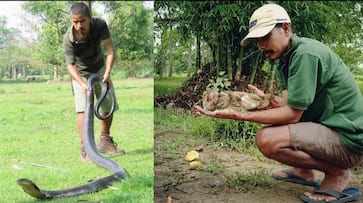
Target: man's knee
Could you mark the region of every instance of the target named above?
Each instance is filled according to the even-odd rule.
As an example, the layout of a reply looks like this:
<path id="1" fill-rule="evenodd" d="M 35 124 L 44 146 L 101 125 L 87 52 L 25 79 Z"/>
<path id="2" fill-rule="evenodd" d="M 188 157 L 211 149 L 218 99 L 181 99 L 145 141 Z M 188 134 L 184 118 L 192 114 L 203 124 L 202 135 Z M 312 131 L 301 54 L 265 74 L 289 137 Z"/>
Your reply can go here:
<path id="1" fill-rule="evenodd" d="M 267 127 L 260 130 L 256 133 L 256 144 L 259 149 L 265 156 L 269 158 L 273 158 L 274 154 L 280 153 L 279 152 L 280 148 L 288 147 L 290 144 L 289 132 L 287 127 L 283 126 L 280 126 L 276 127 Z"/>
<path id="2" fill-rule="evenodd" d="M 260 130 L 256 133 L 256 144 L 261 153 L 268 158 L 273 158 L 273 155 L 278 152 L 279 146 L 279 136 L 276 135 L 276 129 L 273 129 L 268 127 Z"/>
<path id="3" fill-rule="evenodd" d="M 268 128 L 264 128 L 256 132 L 256 144 L 259 149 L 266 157 L 270 157 L 273 152 L 273 147 L 271 141 L 271 136 L 274 136 L 272 135 L 271 135 Z"/>

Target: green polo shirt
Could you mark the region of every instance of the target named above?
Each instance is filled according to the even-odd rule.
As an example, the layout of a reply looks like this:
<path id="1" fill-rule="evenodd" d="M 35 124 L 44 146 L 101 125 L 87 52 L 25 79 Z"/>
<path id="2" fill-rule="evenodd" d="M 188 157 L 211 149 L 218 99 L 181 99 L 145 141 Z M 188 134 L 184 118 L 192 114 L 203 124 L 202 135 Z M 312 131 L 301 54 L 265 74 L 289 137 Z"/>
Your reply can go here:
<path id="1" fill-rule="evenodd" d="M 286 64 L 280 62 L 278 66 L 277 78 L 281 87 L 288 91 L 288 105 L 294 109 L 304 110 L 301 120 L 301 122 L 313 122 L 320 123 L 331 128 L 337 132 L 343 142 L 348 148 L 357 153 L 363 154 L 363 97 L 355 80 L 349 70 L 337 54 L 334 53 L 330 48 L 318 41 L 293 35 L 291 42 L 291 48 L 286 55 Z"/>
<path id="2" fill-rule="evenodd" d="M 79 71 L 82 76 L 88 75 L 90 73 L 96 73 L 104 66 L 105 62 L 103 52 L 101 46 L 101 41 L 110 38 L 110 33 L 107 25 L 105 21 L 101 19 L 97 18 L 92 18 L 90 24 L 90 38 L 86 41 L 77 41 L 74 36 L 73 31 L 73 26 L 71 26 L 65 34 L 63 43 L 65 48 L 65 56 L 66 64 L 75 64 Z"/>

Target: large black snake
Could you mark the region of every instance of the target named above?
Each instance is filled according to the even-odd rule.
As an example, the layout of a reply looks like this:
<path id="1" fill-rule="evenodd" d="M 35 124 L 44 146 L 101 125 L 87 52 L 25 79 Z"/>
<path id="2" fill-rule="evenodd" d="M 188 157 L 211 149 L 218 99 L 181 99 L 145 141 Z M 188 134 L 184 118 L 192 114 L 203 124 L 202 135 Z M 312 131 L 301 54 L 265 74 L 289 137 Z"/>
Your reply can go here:
<path id="1" fill-rule="evenodd" d="M 99 166 L 110 170 L 113 174 L 93 181 L 77 187 L 61 190 L 50 191 L 46 190 L 42 190 L 32 181 L 25 178 L 21 178 L 16 181 L 21 186 L 25 192 L 34 197 L 40 199 L 49 199 L 74 196 L 96 192 L 106 188 L 112 184 L 126 178 L 127 174 L 125 170 L 117 163 L 102 156 L 98 151 L 95 143 L 94 134 L 94 114 L 100 119 L 105 120 L 111 116 L 115 107 L 115 96 L 113 91 L 109 82 L 103 83 L 101 76 L 93 74 L 88 78 L 88 86 L 94 88 L 94 81 L 100 81 L 101 87 L 101 93 L 94 108 L 94 94 L 92 90 L 88 91 L 86 98 L 87 99 L 84 120 L 84 125 L 83 134 L 85 150 L 90 159 Z M 108 93 L 111 97 L 112 101 L 112 105 L 111 109 L 107 115 L 103 116 L 99 114 L 99 107 Z"/>

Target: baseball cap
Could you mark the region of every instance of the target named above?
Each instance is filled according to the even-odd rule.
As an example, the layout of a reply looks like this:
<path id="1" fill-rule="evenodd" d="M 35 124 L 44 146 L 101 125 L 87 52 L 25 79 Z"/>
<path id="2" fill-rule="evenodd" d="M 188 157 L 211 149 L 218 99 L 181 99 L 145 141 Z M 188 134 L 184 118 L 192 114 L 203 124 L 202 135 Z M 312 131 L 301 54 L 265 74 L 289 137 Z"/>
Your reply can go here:
<path id="1" fill-rule="evenodd" d="M 290 18 L 288 14 L 284 8 L 276 4 L 266 4 L 256 10 L 255 10 L 250 19 L 249 24 L 249 33 L 245 36 L 241 42 L 242 46 L 245 46 L 249 44 L 251 38 L 258 38 L 262 37 L 266 35 L 274 28 L 276 24 L 280 23 L 284 23 L 286 22 L 291 23 Z"/>

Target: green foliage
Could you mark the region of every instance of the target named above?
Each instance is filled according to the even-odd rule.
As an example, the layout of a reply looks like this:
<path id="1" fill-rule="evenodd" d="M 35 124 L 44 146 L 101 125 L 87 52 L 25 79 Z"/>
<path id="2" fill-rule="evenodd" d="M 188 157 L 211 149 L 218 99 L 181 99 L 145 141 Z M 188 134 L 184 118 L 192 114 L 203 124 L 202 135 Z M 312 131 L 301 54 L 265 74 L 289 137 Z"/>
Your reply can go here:
<path id="1" fill-rule="evenodd" d="M 152 52 L 153 48 L 152 29 L 152 10 L 143 8 L 142 2 L 124 2 L 114 1 L 112 2 L 94 2 L 105 6 L 108 12 L 108 21 L 112 39 L 116 49 L 116 55 L 115 65 L 119 70 L 116 69 L 115 74 L 121 77 L 142 77 L 152 75 L 153 69 Z M 61 68 L 59 71 L 65 71 L 64 58 L 63 36 L 70 27 L 69 12 L 70 5 L 77 1 L 28 1 L 23 4 L 23 9 L 28 13 L 39 19 L 38 23 L 31 26 L 38 32 L 38 40 L 29 47 L 24 48 L 32 51 L 31 55 L 27 57 L 26 63 L 33 67 L 41 68 L 46 67 L 52 71 L 54 67 Z M 103 17 L 93 9 L 92 9 L 92 16 Z M 13 63 L 8 60 L 5 62 L 1 61 L 0 65 Z M 11 30 L 11 34 L 16 34 L 15 30 Z M 0 23 L 0 35 L 1 33 L 1 21 Z M 16 62 L 18 57 L 14 57 Z"/>
<path id="2" fill-rule="evenodd" d="M 12 28 L 7 28 L 7 18 L 3 16 L 0 16 L 0 49 L 2 49 L 11 45 L 11 43 L 15 37 L 19 32 L 19 30 Z"/>
<path id="3" fill-rule="evenodd" d="M 255 135 L 256 131 L 260 129 L 262 125 L 250 122 L 244 122 L 232 120 L 228 120 L 214 119 L 214 123 L 216 132 L 212 138 L 214 140 L 218 141 L 221 146 L 226 146 L 233 149 L 244 151 L 244 150 L 255 146 Z"/>
<path id="4" fill-rule="evenodd" d="M 153 45 L 152 26 L 153 16 L 152 10 L 144 8 L 142 1 L 104 1 L 105 8 L 110 11 L 109 22 L 110 31 L 111 33 L 116 51 L 116 55 L 117 59 L 116 64 L 119 63 L 127 77 L 136 77 L 144 73 L 149 76 L 153 71 L 153 65 L 152 61 L 153 53 Z"/>
<path id="5" fill-rule="evenodd" d="M 43 21 L 40 26 L 41 32 L 39 37 L 40 41 L 36 47 L 35 54 L 34 53 L 35 58 L 45 64 L 50 64 L 58 66 L 64 64 L 64 49 L 62 44 L 63 40 L 63 36 L 66 31 L 70 25 L 69 17 L 68 4 L 67 2 L 58 1 L 50 3 L 46 1 L 29 1 L 24 4 L 24 9 L 28 12 L 35 16 L 41 16 Z"/>
<path id="6" fill-rule="evenodd" d="M 206 168 L 205 170 L 210 173 L 216 175 L 220 174 L 224 172 L 226 168 L 225 165 L 223 165 L 219 159 L 214 160 L 212 163 L 207 164 Z"/>
<path id="7" fill-rule="evenodd" d="M 242 151 L 255 146 L 254 142 L 255 138 L 254 136 L 256 131 L 260 129 L 263 125 L 250 122 L 242 122 L 233 120 L 212 118 L 204 116 L 199 116 L 197 117 L 190 115 L 182 110 L 178 109 L 174 109 L 164 110 L 159 108 L 155 108 L 155 119 L 154 124 L 158 127 L 154 130 L 161 130 L 165 128 L 176 129 L 180 129 L 186 133 L 208 137 L 211 141 L 220 146 L 236 149 Z M 159 79 L 155 79 L 154 86 L 154 97 L 173 94 L 182 84 L 186 80 L 185 76 L 180 78 L 174 77 L 173 78 Z"/>
<path id="8" fill-rule="evenodd" d="M 154 6 L 155 10 L 155 28 L 156 32 L 155 36 L 160 38 L 160 33 L 166 32 L 169 28 L 170 24 L 173 25 L 181 36 L 175 39 L 175 44 L 182 43 L 189 39 L 200 39 L 207 44 L 213 54 L 213 58 L 205 63 L 213 62 L 217 62 L 219 70 L 231 71 L 227 69 L 228 64 L 233 64 L 232 71 L 226 74 L 236 74 L 238 66 L 240 64 L 242 74 L 247 76 L 251 74 L 252 64 L 256 64 L 258 68 L 257 76 L 259 77 L 259 68 L 263 65 L 264 60 L 259 59 L 254 51 L 258 48 L 254 45 L 242 48 L 240 44 L 241 39 L 248 33 L 248 21 L 254 10 L 266 3 L 277 3 L 281 5 L 286 9 L 290 16 L 292 21 L 293 32 L 301 36 L 313 38 L 321 41 L 329 46 L 337 52 L 341 56 L 343 60 L 352 70 L 356 70 L 356 66 L 363 60 L 361 56 L 362 38 L 362 20 L 363 15 L 361 2 L 351 1 L 253 1 L 156 1 Z M 167 55 L 157 52 L 164 57 L 157 57 L 158 60 L 168 60 Z M 164 46 L 165 41 L 161 40 L 161 43 L 156 45 L 157 51 L 160 46 Z M 159 68 L 161 63 L 156 63 L 156 68 Z M 231 47 L 231 54 L 227 51 Z M 204 55 L 202 58 L 209 58 Z M 175 58 L 175 60 L 184 60 L 180 59 Z M 186 52 L 189 49 L 184 48 Z M 206 53 L 204 50 L 200 53 Z M 228 62 L 231 57 L 231 63 Z"/>
<path id="9" fill-rule="evenodd" d="M 156 107 L 155 112 L 155 120 L 154 122 L 157 127 L 156 130 L 174 129 L 179 129 L 186 133 L 190 134 L 203 136 L 207 137 L 215 144 L 222 147 L 226 147 L 238 150 L 239 151 L 248 151 L 248 149 L 255 147 L 255 138 L 254 136 L 257 130 L 261 128 L 261 125 L 253 123 L 247 122 L 242 122 L 231 120 L 217 119 L 206 117 L 197 117 L 189 115 L 181 110 L 176 109 L 164 110 Z"/>
<path id="10" fill-rule="evenodd" d="M 231 86 L 231 84 L 229 80 L 228 81 L 228 76 L 225 71 L 220 71 L 217 76 L 213 76 L 209 81 L 209 84 L 207 85 L 207 89 L 215 89 L 220 91 L 224 91 L 229 89 Z"/>

